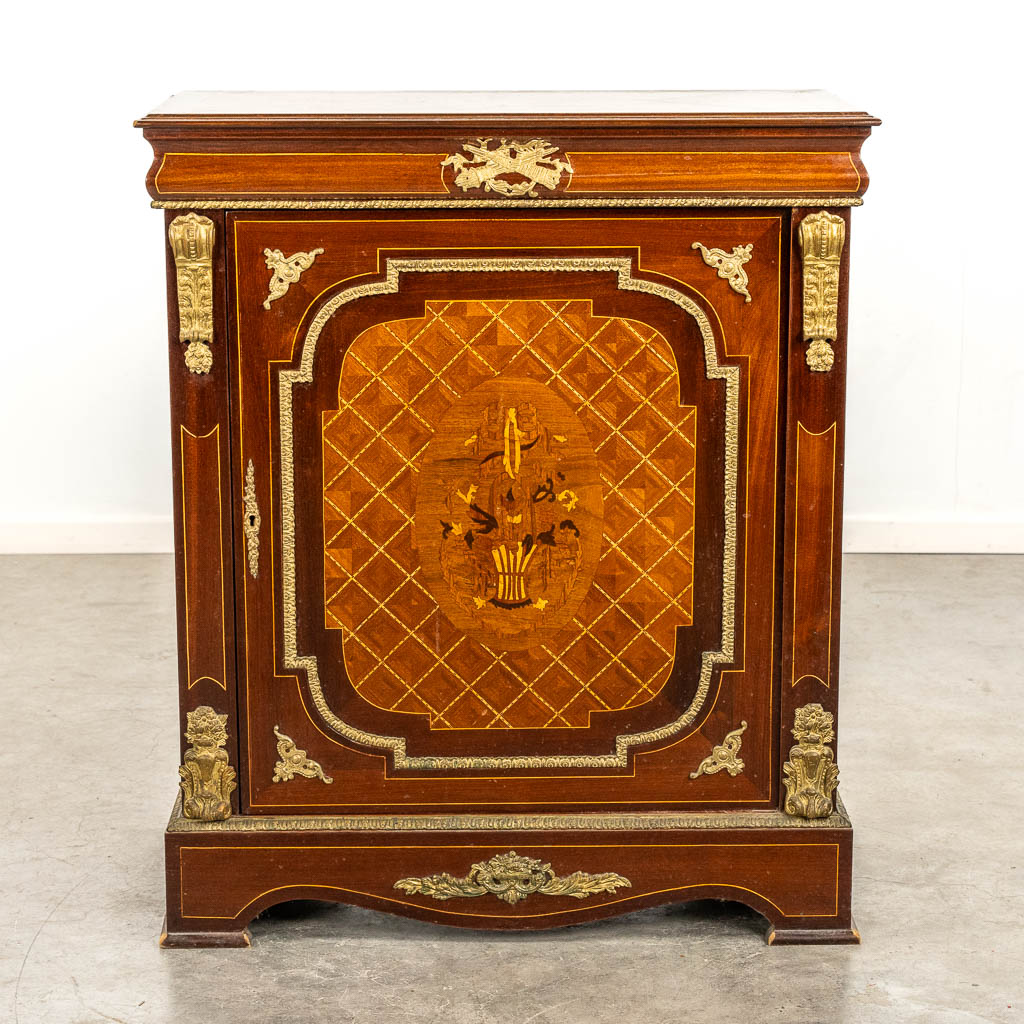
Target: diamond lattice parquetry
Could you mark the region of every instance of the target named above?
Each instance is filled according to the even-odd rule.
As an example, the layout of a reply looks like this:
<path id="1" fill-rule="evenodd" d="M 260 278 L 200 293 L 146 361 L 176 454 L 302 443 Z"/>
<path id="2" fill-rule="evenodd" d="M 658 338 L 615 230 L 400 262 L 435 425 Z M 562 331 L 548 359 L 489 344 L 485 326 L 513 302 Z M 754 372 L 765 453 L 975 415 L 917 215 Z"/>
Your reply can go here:
<path id="1" fill-rule="evenodd" d="M 346 354 L 339 389 L 339 408 L 323 416 L 326 627 L 342 629 L 346 669 L 353 687 L 370 704 L 393 711 L 428 715 L 434 729 L 587 727 L 592 711 L 618 710 L 650 701 L 663 686 L 673 663 L 676 627 L 692 624 L 696 407 L 678 405 L 679 386 L 675 360 L 665 339 L 650 326 L 631 320 L 593 316 L 588 300 L 428 301 L 424 317 L 380 324 L 360 334 Z M 604 534 L 600 559 L 590 587 L 573 620 L 552 642 L 526 651 L 495 651 L 462 634 L 448 621 L 421 580 L 412 532 L 419 461 L 443 413 L 474 386 L 498 376 L 538 381 L 552 388 L 580 418 L 597 452 L 604 495 Z"/>

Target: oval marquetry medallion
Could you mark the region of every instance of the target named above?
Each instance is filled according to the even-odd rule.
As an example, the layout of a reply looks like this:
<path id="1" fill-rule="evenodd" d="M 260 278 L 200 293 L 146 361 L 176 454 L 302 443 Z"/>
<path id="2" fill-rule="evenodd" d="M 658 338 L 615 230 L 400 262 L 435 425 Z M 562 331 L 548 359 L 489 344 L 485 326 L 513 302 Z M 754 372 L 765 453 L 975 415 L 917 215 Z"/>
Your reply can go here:
<path id="1" fill-rule="evenodd" d="M 515 650 L 550 641 L 571 619 L 590 586 L 601 551 L 603 503 L 597 459 L 584 427 L 565 403 L 550 389 L 534 381 L 497 377 L 469 391 L 447 412 L 421 460 L 413 527 L 424 581 L 443 611 L 466 635 L 497 649 Z"/>

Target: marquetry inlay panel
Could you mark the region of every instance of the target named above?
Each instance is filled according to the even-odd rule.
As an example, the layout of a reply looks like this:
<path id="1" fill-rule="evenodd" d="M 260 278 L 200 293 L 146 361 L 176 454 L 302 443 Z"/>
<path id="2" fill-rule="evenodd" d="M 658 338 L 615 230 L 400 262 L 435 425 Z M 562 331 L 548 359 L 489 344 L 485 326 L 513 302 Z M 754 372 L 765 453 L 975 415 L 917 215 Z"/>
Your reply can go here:
<path id="1" fill-rule="evenodd" d="M 673 663 L 676 628 L 692 623 L 696 407 L 680 405 L 675 356 L 660 333 L 639 321 L 593 316 L 588 300 L 428 301 L 423 317 L 380 324 L 356 337 L 346 355 L 339 385 L 339 406 L 323 413 L 325 623 L 342 630 L 346 669 L 352 685 L 365 700 L 387 710 L 428 715 L 432 729 L 587 727 L 591 711 L 620 710 L 650 701 L 664 685 Z"/>

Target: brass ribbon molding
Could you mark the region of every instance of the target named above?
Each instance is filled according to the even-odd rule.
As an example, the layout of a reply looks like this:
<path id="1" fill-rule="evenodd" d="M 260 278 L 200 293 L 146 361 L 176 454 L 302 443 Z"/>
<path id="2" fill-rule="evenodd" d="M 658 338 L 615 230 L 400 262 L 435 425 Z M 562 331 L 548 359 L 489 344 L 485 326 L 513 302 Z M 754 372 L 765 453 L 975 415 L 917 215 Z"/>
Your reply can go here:
<path id="1" fill-rule="evenodd" d="M 489 861 L 473 864 L 467 876 L 457 878 L 447 873 L 400 879 L 393 887 L 411 894 L 425 895 L 440 900 L 462 897 L 475 897 L 490 894 L 509 904 L 513 905 L 535 893 L 552 896 L 569 896 L 579 900 L 595 893 L 614 893 L 617 888 L 631 888 L 631 882 L 621 875 L 610 872 L 593 875 L 580 871 L 564 877 L 556 876 L 550 864 L 510 852 L 493 856 Z"/>
<path id="2" fill-rule="evenodd" d="M 210 218 L 192 213 L 174 218 L 169 227 L 168 235 L 176 267 L 176 281 L 179 316 L 179 340 L 186 344 L 185 363 L 190 372 L 201 375 L 210 373 L 213 363 L 211 347 L 213 336 L 213 280 L 212 259 L 216 228 Z"/>
<path id="3" fill-rule="evenodd" d="M 333 295 L 309 322 L 298 368 L 279 371 L 283 660 L 285 668 L 304 671 L 315 708 L 328 726 L 350 741 L 392 753 L 396 769 L 434 770 L 542 768 L 627 768 L 632 747 L 666 740 L 694 721 L 709 692 L 714 665 L 733 661 L 735 617 L 740 368 L 719 363 L 712 327 L 705 312 L 691 299 L 667 285 L 632 277 L 632 259 L 620 257 L 548 258 L 465 258 L 385 259 L 385 280 L 351 286 Z M 402 275 L 419 273 L 614 272 L 619 290 L 658 296 L 694 318 L 704 343 L 704 377 L 725 384 L 725 417 L 722 453 L 725 485 L 722 578 L 721 644 L 718 650 L 702 651 L 700 678 L 689 707 L 676 718 L 648 731 L 618 734 L 611 751 L 596 754 L 416 755 L 407 753 L 405 736 L 376 735 L 345 722 L 331 710 L 321 685 L 317 656 L 299 653 L 296 578 L 296 510 L 293 387 L 312 380 L 314 356 L 322 329 L 340 308 L 357 299 L 399 293 Z"/>
<path id="4" fill-rule="evenodd" d="M 231 816 L 230 795 L 236 787 L 236 772 L 228 762 L 228 755 L 224 747 L 227 740 L 226 726 L 227 716 L 218 714 L 210 706 L 200 706 L 187 714 L 186 738 L 192 743 L 184 756 L 184 762 L 179 768 L 183 816 L 208 822 L 225 820 Z"/>
<path id="5" fill-rule="evenodd" d="M 474 197 L 469 204 L 465 198 L 393 199 L 372 198 L 366 199 L 227 199 L 151 200 L 150 207 L 156 209 L 278 210 L 396 210 L 464 209 L 468 206 L 481 209 L 506 209 L 525 205 L 535 209 L 560 208 L 568 209 L 597 208 L 657 209 L 664 208 L 732 208 L 737 207 L 798 209 L 813 206 L 840 208 L 862 206 L 864 201 L 860 197 L 755 196 L 656 196 L 603 198 L 599 197 L 518 199 Z"/>
<path id="6" fill-rule="evenodd" d="M 803 338 L 810 343 L 805 355 L 808 367 L 814 372 L 829 372 L 834 364 L 834 350 L 831 344 L 837 337 L 840 267 L 840 262 L 845 240 L 845 223 L 842 217 L 823 211 L 806 216 L 799 224 L 799 236 L 803 267 Z"/>

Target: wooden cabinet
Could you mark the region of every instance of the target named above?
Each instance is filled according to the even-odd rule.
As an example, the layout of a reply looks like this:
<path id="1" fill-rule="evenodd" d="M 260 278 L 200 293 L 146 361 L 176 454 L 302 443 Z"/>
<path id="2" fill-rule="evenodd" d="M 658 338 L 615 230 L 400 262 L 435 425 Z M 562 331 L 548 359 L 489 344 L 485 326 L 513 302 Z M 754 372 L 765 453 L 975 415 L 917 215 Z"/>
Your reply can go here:
<path id="1" fill-rule="evenodd" d="M 685 111 L 717 100 L 699 94 L 555 96 L 532 114 L 472 110 L 472 97 L 436 97 L 438 114 L 411 114 L 410 96 L 252 97 L 185 94 L 140 122 L 156 153 L 148 188 L 167 219 L 182 734 L 181 794 L 166 833 L 168 910 L 164 945 L 241 944 L 256 913 L 287 898 L 327 898 L 472 928 L 549 928 L 670 901 L 714 896 L 742 901 L 768 917 L 773 941 L 857 941 L 850 914 L 851 824 L 835 794 L 848 212 L 867 186 L 859 148 L 875 120 L 816 94 L 731 97 L 776 113 Z"/>

